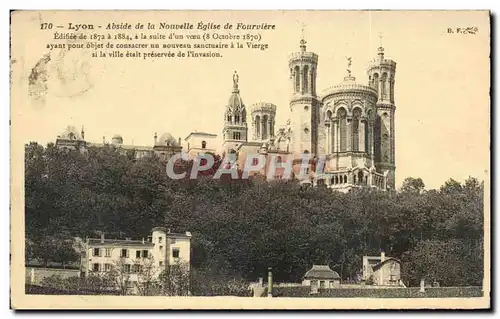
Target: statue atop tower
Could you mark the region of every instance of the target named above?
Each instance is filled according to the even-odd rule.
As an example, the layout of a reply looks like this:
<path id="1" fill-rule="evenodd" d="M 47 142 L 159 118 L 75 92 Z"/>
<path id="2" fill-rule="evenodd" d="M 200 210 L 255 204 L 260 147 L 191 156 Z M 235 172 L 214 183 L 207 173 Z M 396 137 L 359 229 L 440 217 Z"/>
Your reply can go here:
<path id="1" fill-rule="evenodd" d="M 236 70 L 234 71 L 232 81 L 233 79 L 233 86 L 232 93 L 229 99 L 224 116 L 223 141 L 224 148 L 227 150 L 237 148 L 239 144 L 247 141 L 247 119 L 246 121 L 247 114 L 245 104 L 244 104 L 240 95 L 239 84 L 239 76 Z"/>

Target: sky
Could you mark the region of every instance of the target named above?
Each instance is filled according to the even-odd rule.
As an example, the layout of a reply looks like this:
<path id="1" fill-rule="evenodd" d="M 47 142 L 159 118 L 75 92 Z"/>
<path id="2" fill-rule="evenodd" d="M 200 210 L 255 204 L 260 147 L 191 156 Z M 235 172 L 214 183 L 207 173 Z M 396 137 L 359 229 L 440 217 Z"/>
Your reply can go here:
<path id="1" fill-rule="evenodd" d="M 109 142 L 114 133 L 122 135 L 125 144 L 152 145 L 154 133 L 168 132 L 183 139 L 192 131 L 204 131 L 221 135 L 225 108 L 231 93 L 233 72 L 237 69 L 241 96 L 248 109 L 252 103 L 264 101 L 277 105 L 277 126 L 284 124 L 288 118 L 291 89 L 288 65 L 288 55 L 298 51 L 304 23 L 304 36 L 307 41 L 307 50 L 319 54 L 317 82 L 318 93 L 341 82 L 346 74 L 347 56 L 352 57 L 352 74 L 360 84 L 367 84 L 366 68 L 382 41 L 386 57 L 397 62 L 395 83 L 396 187 L 407 177 L 421 177 L 428 188 L 439 188 L 449 177 L 462 181 L 473 175 L 482 180 L 488 178 L 490 134 L 490 100 L 489 21 L 487 12 L 459 11 L 348 11 L 200 12 L 160 12 L 50 13 L 12 16 L 12 57 L 16 62 L 12 65 L 11 116 L 13 128 L 13 145 L 20 147 L 31 140 L 44 144 L 55 141 L 68 125 L 85 128 L 86 141 L 101 142 L 104 135 Z M 45 44 L 54 42 L 51 33 L 40 29 L 40 21 L 67 25 L 68 20 L 75 23 L 142 22 L 196 23 L 200 21 L 218 23 L 235 22 L 276 24 L 276 30 L 262 31 L 262 43 L 270 44 L 267 50 L 226 50 L 221 59 L 177 59 L 91 58 L 91 50 L 51 51 L 51 61 L 47 63 L 47 91 L 42 101 L 29 95 L 29 75 L 39 60 L 49 51 Z M 448 28 L 478 27 L 478 34 L 448 34 Z M 183 43 L 189 40 L 179 40 L 174 43 Z"/>

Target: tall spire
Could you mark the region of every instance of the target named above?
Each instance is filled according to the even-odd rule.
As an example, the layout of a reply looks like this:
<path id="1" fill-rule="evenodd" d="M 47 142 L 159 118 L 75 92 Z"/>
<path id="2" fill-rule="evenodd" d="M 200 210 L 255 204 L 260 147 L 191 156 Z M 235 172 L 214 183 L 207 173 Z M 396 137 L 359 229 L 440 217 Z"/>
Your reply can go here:
<path id="1" fill-rule="evenodd" d="M 239 93 L 239 89 L 238 85 L 239 79 L 239 74 L 238 76 L 237 71 L 234 71 L 233 78 L 233 93 Z"/>

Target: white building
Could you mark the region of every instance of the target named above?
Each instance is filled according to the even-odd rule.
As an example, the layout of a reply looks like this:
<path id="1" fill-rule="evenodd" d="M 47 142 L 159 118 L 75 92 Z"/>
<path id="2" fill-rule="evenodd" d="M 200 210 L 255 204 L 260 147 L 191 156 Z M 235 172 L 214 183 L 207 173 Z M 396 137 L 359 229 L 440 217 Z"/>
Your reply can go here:
<path id="1" fill-rule="evenodd" d="M 398 259 L 390 257 L 386 257 L 384 251 L 382 251 L 380 256 L 363 256 L 363 275 L 362 277 L 363 281 L 371 281 L 373 285 L 380 286 L 403 286 L 400 276 L 401 270 L 401 261 Z"/>
<path id="2" fill-rule="evenodd" d="M 129 288 L 134 291 L 135 284 L 139 279 L 139 274 L 145 265 L 150 265 L 154 272 L 154 276 L 159 276 L 166 266 L 179 265 L 181 264 L 187 266 L 189 271 L 190 259 L 190 245 L 191 235 L 189 232 L 183 233 L 172 233 L 168 230 L 162 227 L 156 227 L 152 229 L 152 234 L 147 239 L 133 240 L 130 238 L 124 239 L 107 239 L 103 233 L 100 238 L 89 238 L 85 241 L 81 264 L 82 272 L 87 276 L 94 274 L 102 275 L 115 269 L 114 267 L 123 267 L 120 271 L 127 275 Z"/>

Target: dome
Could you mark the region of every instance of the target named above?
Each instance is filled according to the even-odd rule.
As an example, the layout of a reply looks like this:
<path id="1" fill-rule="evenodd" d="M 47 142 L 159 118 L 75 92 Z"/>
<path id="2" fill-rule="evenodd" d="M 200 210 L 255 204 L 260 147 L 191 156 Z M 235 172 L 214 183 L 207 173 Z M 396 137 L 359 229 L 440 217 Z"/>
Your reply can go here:
<path id="1" fill-rule="evenodd" d="M 156 145 L 173 146 L 178 146 L 178 143 L 176 139 L 169 133 L 165 133 L 161 135 L 157 141 Z"/>
<path id="2" fill-rule="evenodd" d="M 117 134 L 115 134 L 112 138 L 112 144 L 123 144 L 123 139 L 121 135 Z"/>
<path id="3" fill-rule="evenodd" d="M 68 126 L 67 126 L 63 133 L 60 136 L 60 138 L 64 139 L 75 140 L 80 140 L 82 139 L 80 134 L 76 128 L 75 126 L 70 125 Z"/>
<path id="4" fill-rule="evenodd" d="M 367 95 L 371 95 L 377 98 L 377 91 L 373 88 L 369 86 L 356 83 L 355 77 L 347 76 L 342 83 L 326 89 L 323 92 L 323 100 L 333 95 L 341 93 L 359 93 Z"/>

